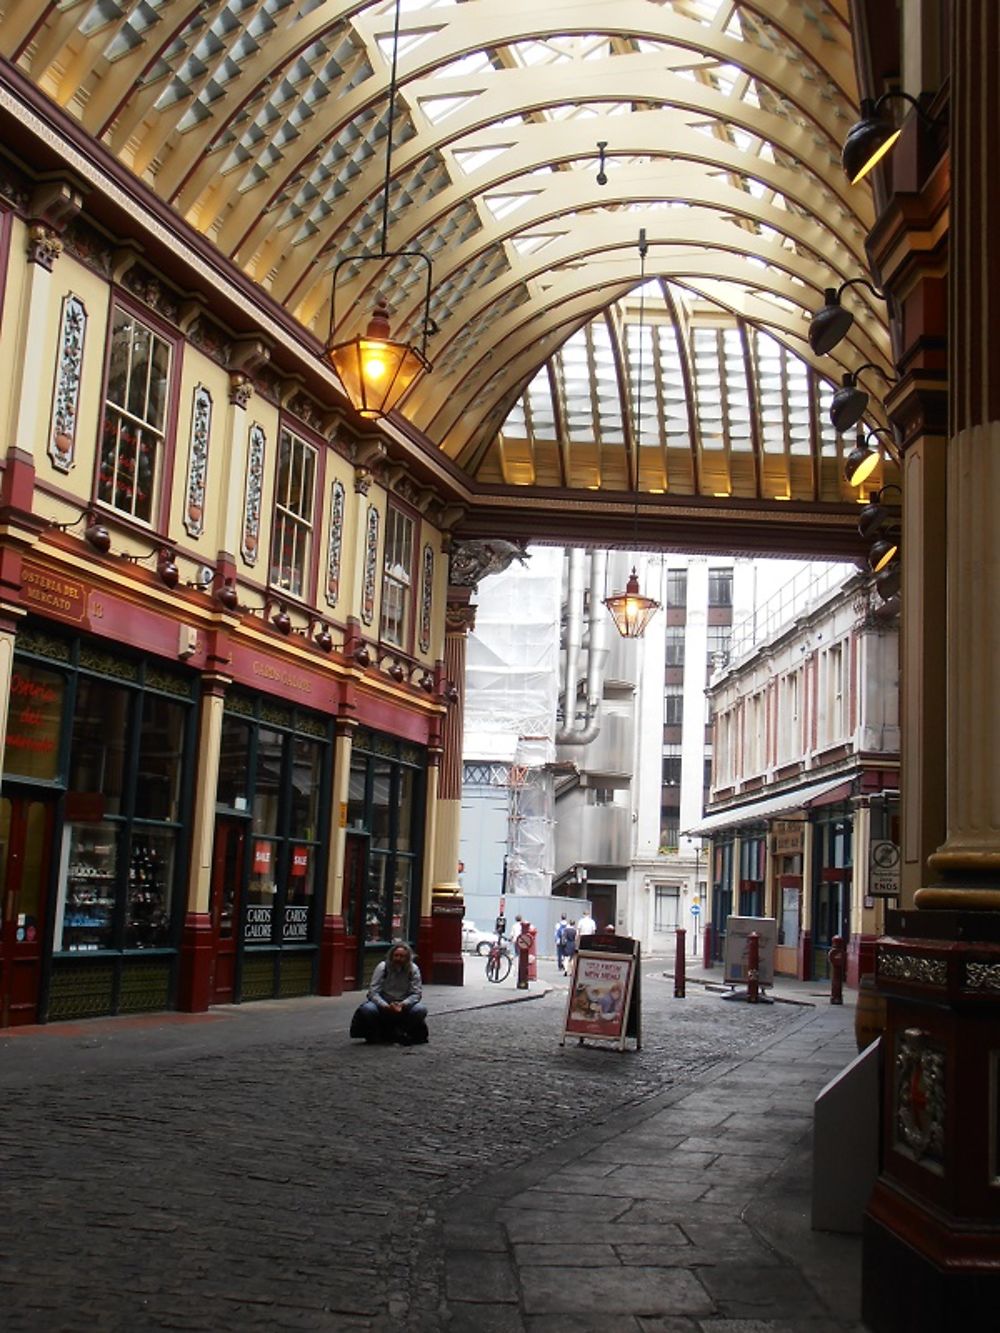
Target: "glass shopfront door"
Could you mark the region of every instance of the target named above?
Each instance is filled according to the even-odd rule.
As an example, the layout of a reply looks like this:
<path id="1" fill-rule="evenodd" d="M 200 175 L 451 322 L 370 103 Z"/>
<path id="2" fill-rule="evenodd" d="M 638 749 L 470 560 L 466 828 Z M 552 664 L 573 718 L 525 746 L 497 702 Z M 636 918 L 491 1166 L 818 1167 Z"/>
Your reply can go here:
<path id="1" fill-rule="evenodd" d="M 44 945 L 44 919 L 50 863 L 54 807 L 53 801 L 6 795 L 0 798 L 0 908 L 2 915 L 0 934 L 0 1027 L 37 1023 Z"/>
<path id="2" fill-rule="evenodd" d="M 221 817 L 217 820 L 214 840 L 210 911 L 212 922 L 214 949 L 211 998 L 211 1004 L 235 1003 L 241 895 L 244 872 L 244 854 L 246 839 L 246 822 Z"/>

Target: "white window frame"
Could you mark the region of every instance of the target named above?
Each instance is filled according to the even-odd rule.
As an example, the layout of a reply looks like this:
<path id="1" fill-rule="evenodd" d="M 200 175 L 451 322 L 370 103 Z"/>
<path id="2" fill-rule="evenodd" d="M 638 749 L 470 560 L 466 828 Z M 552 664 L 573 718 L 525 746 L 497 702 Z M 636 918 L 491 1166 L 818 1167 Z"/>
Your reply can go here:
<path id="1" fill-rule="evenodd" d="M 98 449 L 96 495 L 99 502 L 152 528 L 156 521 L 170 404 L 174 343 L 123 305 L 115 304 L 112 309 L 108 368 L 102 409 L 101 436 Z M 144 444 L 151 445 L 151 470 L 143 485 L 139 466 Z M 160 348 L 165 352 L 166 364 L 162 371 L 162 380 L 153 376 Z M 123 386 L 120 403 L 110 396 L 116 380 Z M 131 472 L 131 490 L 127 503 L 119 502 Z M 145 343 L 145 359 L 140 355 Z"/>
<path id="2" fill-rule="evenodd" d="M 387 509 L 383 562 L 382 594 L 380 612 L 380 640 L 403 650 L 407 649 L 411 618 L 414 555 L 416 544 L 416 520 L 398 508 L 391 506 Z"/>
<path id="3" fill-rule="evenodd" d="M 314 532 L 315 502 L 318 449 L 285 427 L 280 431 L 275 489 L 275 513 L 272 537 L 269 584 L 297 598 L 307 598 Z"/>

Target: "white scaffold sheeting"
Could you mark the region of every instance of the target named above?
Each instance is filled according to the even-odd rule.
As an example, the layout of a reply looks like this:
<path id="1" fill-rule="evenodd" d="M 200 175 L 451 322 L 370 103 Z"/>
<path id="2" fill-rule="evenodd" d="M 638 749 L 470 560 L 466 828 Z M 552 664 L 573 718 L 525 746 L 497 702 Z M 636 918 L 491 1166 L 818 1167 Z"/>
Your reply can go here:
<path id="1" fill-rule="evenodd" d="M 558 548 L 532 548 L 527 567 L 519 565 L 482 581 L 477 598 L 476 627 L 467 644 L 463 754 L 470 760 L 492 760 L 540 767 L 555 758 L 554 735 L 559 682 L 559 628 L 561 605 L 562 552 Z"/>

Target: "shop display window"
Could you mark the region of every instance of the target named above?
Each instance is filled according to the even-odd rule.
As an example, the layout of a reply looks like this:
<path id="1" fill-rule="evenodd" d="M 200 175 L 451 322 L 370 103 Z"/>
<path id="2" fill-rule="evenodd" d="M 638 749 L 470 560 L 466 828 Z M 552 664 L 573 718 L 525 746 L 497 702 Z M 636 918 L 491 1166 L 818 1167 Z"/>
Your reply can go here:
<path id="1" fill-rule="evenodd" d="M 110 823 L 66 824 L 64 831 L 65 893 L 56 922 L 57 948 L 67 952 L 91 952 L 114 947 L 114 921 L 117 893 L 120 826 Z"/>
<path id="2" fill-rule="evenodd" d="M 146 695 L 143 704 L 134 810 L 135 817 L 162 820 L 175 823 L 180 820 L 182 758 L 187 714 L 187 707 L 161 696 Z"/>
<path id="3" fill-rule="evenodd" d="M 51 782 L 59 776 L 61 729 L 66 680 L 63 675 L 22 661 L 16 661 L 11 678 L 10 698 L 3 766 L 4 776 Z"/>
<path id="4" fill-rule="evenodd" d="M 369 944 L 385 944 L 396 938 L 413 939 L 419 895 L 419 863 L 422 835 L 425 754 L 418 747 L 370 732 L 359 732 L 352 749 L 347 820 L 352 831 L 368 834 L 367 871 L 356 909 L 354 902 L 345 906 L 345 912 L 363 928 L 363 940 Z"/>
<path id="5" fill-rule="evenodd" d="M 154 831 L 137 829 L 134 833 L 129 862 L 126 907 L 125 947 L 129 949 L 163 947 L 169 944 L 169 938 L 177 836 L 173 830 Z"/>
<path id="6" fill-rule="evenodd" d="M 282 764 L 284 751 L 285 733 L 260 726 L 257 737 L 254 794 L 253 799 L 253 828 L 256 833 L 273 835 L 278 831 L 280 801 L 282 786 Z"/>
<path id="7" fill-rule="evenodd" d="M 783 887 L 781 891 L 781 912 L 779 924 L 779 934 L 778 943 L 787 946 L 796 946 L 799 939 L 801 919 L 802 891 L 801 887 Z"/>
<path id="8" fill-rule="evenodd" d="M 109 681 L 82 675 L 78 678 L 72 730 L 68 787 L 72 792 L 93 792 L 102 794 L 105 815 L 122 814 L 126 763 L 126 746 L 134 694 Z"/>
<path id="9" fill-rule="evenodd" d="M 246 946 L 271 947 L 316 943 L 318 921 L 315 909 L 317 886 L 323 883 L 324 812 L 327 808 L 330 752 L 328 721 L 262 699 L 254 700 L 236 691 L 227 700 L 223 721 L 217 804 L 247 815 L 247 852 L 240 885 L 227 884 L 219 928 L 235 932 Z M 233 905 L 239 904 L 239 918 L 233 921 Z"/>
<path id="10" fill-rule="evenodd" d="M 373 775 L 371 809 L 371 824 L 372 846 L 379 848 L 387 848 L 391 845 L 392 837 L 393 807 L 393 768 L 387 761 L 376 760 L 373 767 Z"/>
<path id="11" fill-rule="evenodd" d="M 319 822 L 319 799 L 322 783 L 322 752 L 314 742 L 296 736 L 292 741 L 292 774 L 289 789 L 290 800 L 289 831 L 291 836 L 311 840 L 316 839 Z"/>
<path id="12" fill-rule="evenodd" d="M 305 845 L 293 844 L 289 850 L 289 868 L 282 929 L 282 941 L 305 943 L 310 938 L 311 910 L 314 899 L 314 883 L 316 848 Z"/>
<path id="13" fill-rule="evenodd" d="M 249 808 L 248 802 L 252 725 L 243 719 L 226 714 L 223 719 L 217 796 L 218 804 L 243 812 Z"/>

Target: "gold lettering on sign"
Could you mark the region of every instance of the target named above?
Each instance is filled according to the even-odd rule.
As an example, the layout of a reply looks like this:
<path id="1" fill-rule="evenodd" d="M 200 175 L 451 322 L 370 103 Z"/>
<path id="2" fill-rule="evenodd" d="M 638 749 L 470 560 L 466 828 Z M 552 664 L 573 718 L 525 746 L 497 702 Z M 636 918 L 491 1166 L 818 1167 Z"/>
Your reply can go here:
<path id="1" fill-rule="evenodd" d="M 85 594 L 83 585 L 77 581 L 63 578 L 24 560 L 21 571 L 21 593 L 25 603 L 51 613 L 82 622 L 85 612 Z"/>
<path id="2" fill-rule="evenodd" d="M 286 670 L 265 662 L 254 659 L 252 668 L 253 674 L 267 680 L 277 682 L 289 688 L 305 693 L 311 693 L 312 685 L 309 680 L 301 676 L 297 676 Z"/>

